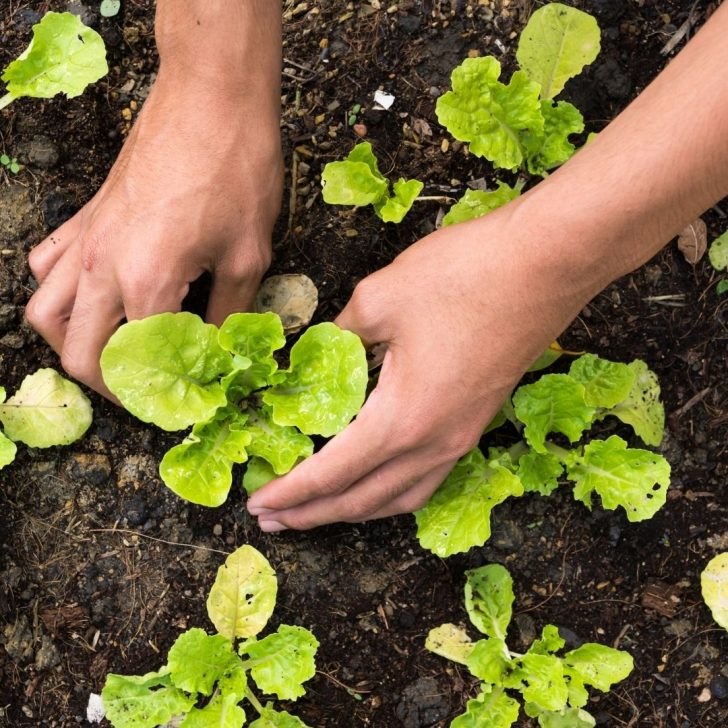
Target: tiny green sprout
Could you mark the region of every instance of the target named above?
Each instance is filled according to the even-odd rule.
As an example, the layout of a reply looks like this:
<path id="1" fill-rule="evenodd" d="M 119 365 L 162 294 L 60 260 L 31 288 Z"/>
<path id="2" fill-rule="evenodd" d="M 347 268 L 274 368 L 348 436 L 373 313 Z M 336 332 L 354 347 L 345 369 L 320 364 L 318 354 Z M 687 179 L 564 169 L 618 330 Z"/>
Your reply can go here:
<path id="1" fill-rule="evenodd" d="M 16 158 L 11 158 L 6 154 L 2 154 L 0 157 L 0 163 L 5 169 L 13 174 L 17 174 L 22 168 L 22 165 L 19 164 Z"/>
<path id="2" fill-rule="evenodd" d="M 347 126 L 352 126 L 356 124 L 358 115 L 361 110 L 361 105 L 357 103 L 353 105 L 349 113 L 347 121 Z"/>

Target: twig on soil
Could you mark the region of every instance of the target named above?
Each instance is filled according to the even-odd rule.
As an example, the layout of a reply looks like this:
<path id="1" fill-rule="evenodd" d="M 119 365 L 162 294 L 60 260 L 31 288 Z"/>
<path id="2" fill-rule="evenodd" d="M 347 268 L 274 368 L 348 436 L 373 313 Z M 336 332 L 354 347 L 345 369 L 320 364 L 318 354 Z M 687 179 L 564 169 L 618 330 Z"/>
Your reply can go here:
<path id="1" fill-rule="evenodd" d="M 673 51 L 683 38 L 687 36 L 695 22 L 697 21 L 697 14 L 693 15 L 697 4 L 697 0 L 695 0 L 689 10 L 687 18 L 661 50 L 660 53 L 664 56 Z"/>
<path id="2" fill-rule="evenodd" d="M 295 218 L 297 202 L 298 172 L 299 156 L 295 149 L 292 154 L 291 173 L 291 187 L 289 201 L 288 223 L 286 235 L 286 239 L 291 235 Z"/>
<path id="3" fill-rule="evenodd" d="M 433 201 L 449 203 L 455 202 L 455 198 L 447 196 L 420 196 L 415 198 L 414 202 Z"/>
<path id="4" fill-rule="evenodd" d="M 671 307 L 682 307 L 687 306 L 684 299 L 686 298 L 685 294 L 668 294 L 664 295 L 642 297 L 642 300 L 647 302 L 654 303 Z"/>
<path id="5" fill-rule="evenodd" d="M 707 387 L 702 390 L 689 399 L 687 402 L 672 413 L 672 417 L 680 417 L 705 398 L 706 395 L 711 391 L 711 387 Z"/>
<path id="6" fill-rule="evenodd" d="M 90 529 L 90 532 L 97 533 L 103 533 L 126 534 L 135 536 L 156 542 L 162 543 L 173 546 L 195 549 L 223 555 L 227 557 L 232 553 L 230 552 L 216 549 L 187 543 L 171 541 L 154 537 L 129 529 L 107 528 L 101 529 Z"/>
<path id="7" fill-rule="evenodd" d="M 364 694 L 371 693 L 373 690 L 366 690 L 356 689 L 348 686 L 337 679 L 328 673 L 321 670 L 317 670 L 316 672 L 321 675 L 325 677 L 338 686 L 342 688 L 347 691 L 350 695 L 357 694 Z"/>

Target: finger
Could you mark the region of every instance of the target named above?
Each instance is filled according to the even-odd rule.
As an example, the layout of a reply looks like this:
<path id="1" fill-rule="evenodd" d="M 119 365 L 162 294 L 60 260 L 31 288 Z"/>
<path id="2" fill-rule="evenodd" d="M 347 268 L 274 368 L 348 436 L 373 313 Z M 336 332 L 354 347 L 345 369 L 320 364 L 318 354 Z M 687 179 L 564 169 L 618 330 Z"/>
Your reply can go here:
<path id="1" fill-rule="evenodd" d="M 295 508 L 262 514 L 259 518 L 261 530 L 271 532 L 289 528 L 303 530 L 334 522 L 359 522 L 419 508 L 450 472 L 452 461 L 431 468 L 427 466 L 426 457 L 422 451 L 414 451 L 389 461 L 370 473 L 340 495 L 315 499 Z"/>
<path id="2" fill-rule="evenodd" d="M 254 309 L 256 295 L 263 275 L 268 265 L 250 261 L 241 261 L 234 264 L 222 264 L 213 271 L 213 282 L 208 302 L 206 317 L 207 321 L 219 326 L 229 314 L 241 311 L 250 311 Z M 259 248 L 254 245 L 250 246 L 246 245 L 246 249 L 255 250 Z"/>
<path id="3" fill-rule="evenodd" d="M 384 321 L 380 320 L 376 306 L 381 297 L 374 289 L 378 285 L 371 282 L 374 276 L 370 276 L 361 281 L 356 287 L 350 300 L 335 320 L 336 324 L 342 328 L 356 333 L 362 340 L 367 350 L 377 343 L 388 343 L 391 338 Z"/>
<path id="4" fill-rule="evenodd" d="M 63 348 L 67 324 L 73 309 L 77 291 L 81 266 L 81 246 L 72 246 L 60 259 L 27 304 L 24 315 L 30 324 L 48 343 L 60 355 Z"/>
<path id="5" fill-rule="evenodd" d="M 43 282 L 57 263 L 80 234 L 82 216 L 80 212 L 64 223 L 47 237 L 30 252 L 28 260 L 33 275 L 39 283 Z"/>
<path id="6" fill-rule="evenodd" d="M 73 377 L 107 397 L 113 399 L 101 376 L 99 363 L 101 351 L 116 328 L 124 315 L 121 299 L 114 286 L 96 276 L 85 274 L 80 277 L 75 303 L 68 324 L 61 357 L 62 366 Z"/>
<path id="7" fill-rule="evenodd" d="M 160 278 L 147 279 L 146 272 L 144 278 L 132 280 L 131 275 L 119 283 L 122 291 L 122 301 L 125 317 L 128 321 L 141 319 L 156 314 L 166 312 L 177 312 L 181 310 L 182 303 L 189 290 L 189 283 L 177 281 L 162 282 Z M 175 266 L 171 267 L 176 270 Z"/>

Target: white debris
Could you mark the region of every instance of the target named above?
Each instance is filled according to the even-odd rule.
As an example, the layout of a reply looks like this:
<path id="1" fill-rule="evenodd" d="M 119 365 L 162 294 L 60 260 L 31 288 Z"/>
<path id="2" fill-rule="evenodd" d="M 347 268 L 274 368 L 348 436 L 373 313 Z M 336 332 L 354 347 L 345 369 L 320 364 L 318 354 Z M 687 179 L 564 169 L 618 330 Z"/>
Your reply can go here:
<path id="1" fill-rule="evenodd" d="M 375 108 L 380 108 L 385 110 L 389 110 L 393 104 L 395 100 L 395 96 L 380 90 L 376 90 L 374 93 L 374 102 Z"/>
<path id="2" fill-rule="evenodd" d="M 101 696 L 98 694 L 90 693 L 87 708 L 87 719 L 89 723 L 99 723 L 105 718 L 105 710 Z"/>

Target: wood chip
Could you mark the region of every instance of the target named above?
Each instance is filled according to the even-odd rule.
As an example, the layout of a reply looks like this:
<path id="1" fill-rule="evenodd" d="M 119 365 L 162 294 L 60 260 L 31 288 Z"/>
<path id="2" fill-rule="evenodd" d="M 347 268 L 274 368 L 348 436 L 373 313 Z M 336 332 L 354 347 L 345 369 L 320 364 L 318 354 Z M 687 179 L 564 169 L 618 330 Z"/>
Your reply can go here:
<path id="1" fill-rule="evenodd" d="M 676 613 L 681 600 L 679 596 L 680 588 L 658 580 L 651 580 L 647 585 L 642 595 L 641 603 L 644 608 L 653 610 L 667 617 L 673 617 Z"/>
<path id="2" fill-rule="evenodd" d="M 679 235 L 677 245 L 688 263 L 694 265 L 701 260 L 707 249 L 707 229 L 706 225 L 702 219 L 698 218 L 684 229 Z"/>

